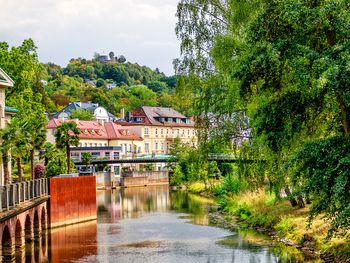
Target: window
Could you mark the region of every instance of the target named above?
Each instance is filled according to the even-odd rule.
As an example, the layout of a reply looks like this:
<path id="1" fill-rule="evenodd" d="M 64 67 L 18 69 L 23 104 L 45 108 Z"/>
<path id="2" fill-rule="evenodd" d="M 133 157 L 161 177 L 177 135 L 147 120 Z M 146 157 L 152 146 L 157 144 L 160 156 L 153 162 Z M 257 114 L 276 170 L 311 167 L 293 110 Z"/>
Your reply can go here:
<path id="1" fill-rule="evenodd" d="M 155 142 L 155 150 L 158 150 L 158 142 Z"/>
<path id="2" fill-rule="evenodd" d="M 176 123 L 180 123 L 181 121 L 181 119 L 180 118 L 176 118 Z"/>
<path id="3" fill-rule="evenodd" d="M 189 131 L 188 129 L 187 134 L 190 135 L 190 130 Z"/>
<path id="4" fill-rule="evenodd" d="M 145 143 L 145 152 L 148 153 L 149 151 L 149 143 Z"/>
<path id="5" fill-rule="evenodd" d="M 110 159 L 110 152 L 105 152 L 105 155 L 106 159 Z"/>
<path id="6" fill-rule="evenodd" d="M 149 135 L 149 128 L 144 128 L 144 135 Z"/>
<path id="7" fill-rule="evenodd" d="M 169 129 L 166 129 L 166 134 L 169 134 Z"/>
<path id="8" fill-rule="evenodd" d="M 155 135 L 158 135 L 158 129 L 156 127 L 155 131 Z"/>
<path id="9" fill-rule="evenodd" d="M 86 143 L 84 143 L 84 146 L 87 147 L 89 145 Z"/>
<path id="10" fill-rule="evenodd" d="M 97 159 L 100 155 L 100 152 L 92 152 L 92 157 L 93 159 Z"/>
<path id="11" fill-rule="evenodd" d="M 163 152 L 164 148 L 164 142 L 161 142 L 161 149 Z"/>
<path id="12" fill-rule="evenodd" d="M 119 159 L 119 152 L 113 152 L 113 159 L 115 160 Z"/>
<path id="13" fill-rule="evenodd" d="M 163 135 L 164 131 L 163 133 L 163 129 L 161 129 L 161 135 Z"/>
<path id="14" fill-rule="evenodd" d="M 141 117 L 137 117 L 136 120 L 136 122 L 142 122 L 142 118 Z"/>

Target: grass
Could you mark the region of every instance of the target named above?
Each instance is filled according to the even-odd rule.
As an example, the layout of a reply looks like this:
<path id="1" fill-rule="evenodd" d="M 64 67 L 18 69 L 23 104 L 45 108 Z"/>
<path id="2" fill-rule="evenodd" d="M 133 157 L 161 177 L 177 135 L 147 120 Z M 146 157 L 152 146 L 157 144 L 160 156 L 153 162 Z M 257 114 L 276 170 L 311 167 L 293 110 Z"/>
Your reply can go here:
<path id="1" fill-rule="evenodd" d="M 241 220 L 257 226 L 274 229 L 279 237 L 289 239 L 295 243 L 302 245 L 312 237 L 311 240 L 315 245 L 318 250 L 336 255 L 338 254 L 350 258 L 350 234 L 342 238 L 333 238 L 327 242 L 325 239 L 329 224 L 320 217 L 315 218 L 310 227 L 308 224 L 308 207 L 301 209 L 292 207 L 287 200 L 277 200 L 273 194 L 269 194 L 262 190 L 254 192 L 245 192 L 228 198 L 226 202 L 225 211 L 237 216 Z"/>

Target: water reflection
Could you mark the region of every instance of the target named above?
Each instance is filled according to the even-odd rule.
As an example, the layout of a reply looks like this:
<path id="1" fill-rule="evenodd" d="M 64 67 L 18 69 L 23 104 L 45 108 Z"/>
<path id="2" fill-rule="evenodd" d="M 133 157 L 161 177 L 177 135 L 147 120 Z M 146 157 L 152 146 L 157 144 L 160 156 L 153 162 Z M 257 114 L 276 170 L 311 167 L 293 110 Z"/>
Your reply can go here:
<path id="1" fill-rule="evenodd" d="M 44 234 L 41 239 L 27 245 L 26 249 L 16 253 L 16 262 L 134 262 L 151 263 L 170 262 L 205 262 L 209 263 L 224 262 L 240 263 L 244 262 L 255 263 L 303 262 L 302 258 L 297 261 L 287 253 L 281 253 L 267 243 L 262 245 L 248 240 L 253 240 L 239 234 L 227 231 L 223 229 L 208 226 L 208 215 L 209 200 L 182 192 L 170 192 L 166 186 L 128 188 L 119 190 L 97 191 L 98 220 L 55 229 L 48 233 Z"/>
<path id="2" fill-rule="evenodd" d="M 77 224 L 59 228 L 51 230 L 50 241 L 51 249 L 50 262 L 73 262 L 89 255 L 95 255 L 97 252 L 97 226 L 96 221 L 89 221 L 91 222 Z"/>

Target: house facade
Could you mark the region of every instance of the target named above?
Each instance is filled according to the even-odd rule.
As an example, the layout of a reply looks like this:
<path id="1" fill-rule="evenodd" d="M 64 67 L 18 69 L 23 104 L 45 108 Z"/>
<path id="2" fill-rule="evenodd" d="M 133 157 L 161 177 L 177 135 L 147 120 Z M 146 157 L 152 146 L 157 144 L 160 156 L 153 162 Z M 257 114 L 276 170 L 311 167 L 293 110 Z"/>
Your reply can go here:
<path id="1" fill-rule="evenodd" d="M 98 103 L 84 102 L 71 102 L 70 104 L 63 109 L 57 113 L 53 114 L 53 118 L 62 119 L 60 118 L 65 118 L 69 119 L 72 113 L 72 111 L 80 109 L 90 111 L 93 115 L 96 120 L 99 121 L 99 120 L 108 122 L 109 121 L 114 121 L 116 118 L 113 114 L 109 113 L 105 108 L 101 106 L 100 107 Z"/>
<path id="2" fill-rule="evenodd" d="M 141 152 L 148 154 L 168 154 L 176 138 L 178 138 L 181 142 L 192 146 L 196 146 L 197 140 L 195 129 L 195 123 L 189 118 L 174 110 L 175 109 L 160 107 L 152 107 L 144 106 L 130 113 L 128 113 L 125 121 L 120 121 L 117 123 L 132 131 L 143 139 L 143 142 L 141 148 Z"/>
<path id="3" fill-rule="evenodd" d="M 84 121 L 76 119 L 72 120 L 62 119 L 51 119 L 46 126 L 47 134 L 47 141 L 55 145 L 55 135 L 58 126 L 59 126 L 64 122 L 75 122 L 80 131 L 79 140 L 79 146 L 75 148 L 72 148 L 72 157 L 76 159 L 80 159 L 82 153 L 88 151 L 92 153 L 94 158 L 107 159 L 116 159 L 130 157 L 137 153 L 141 153 L 142 138 L 131 131 L 113 122 L 95 121 Z"/>
<path id="4" fill-rule="evenodd" d="M 12 116 L 18 112 L 19 111 L 14 108 L 6 106 L 5 99 L 5 89 L 9 87 L 13 87 L 14 83 L 12 79 L 0 68 L 0 129 L 1 129 L 5 128 L 7 124 L 10 120 Z M 4 170 L 2 160 L 0 163 L 0 185 L 4 185 Z M 10 176 L 11 174 L 11 162 L 9 159 L 9 166 L 8 164 Z"/>

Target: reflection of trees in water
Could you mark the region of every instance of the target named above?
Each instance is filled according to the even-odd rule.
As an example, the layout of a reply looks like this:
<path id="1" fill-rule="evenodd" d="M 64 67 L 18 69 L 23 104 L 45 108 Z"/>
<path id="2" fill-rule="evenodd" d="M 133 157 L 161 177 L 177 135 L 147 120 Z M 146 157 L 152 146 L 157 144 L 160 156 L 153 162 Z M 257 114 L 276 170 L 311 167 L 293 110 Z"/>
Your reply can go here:
<path id="1" fill-rule="evenodd" d="M 171 206 L 171 210 L 175 210 L 179 212 L 188 213 L 191 215 L 189 217 L 193 223 L 198 224 L 204 225 L 208 225 L 208 203 L 205 199 L 201 199 L 194 195 L 188 194 L 187 192 L 179 191 L 171 191 L 170 194 Z"/>

